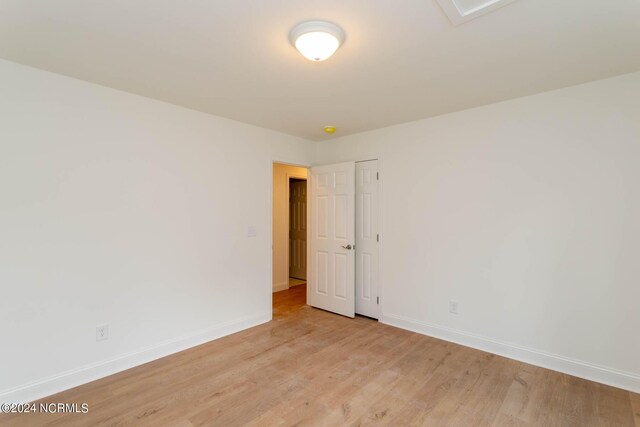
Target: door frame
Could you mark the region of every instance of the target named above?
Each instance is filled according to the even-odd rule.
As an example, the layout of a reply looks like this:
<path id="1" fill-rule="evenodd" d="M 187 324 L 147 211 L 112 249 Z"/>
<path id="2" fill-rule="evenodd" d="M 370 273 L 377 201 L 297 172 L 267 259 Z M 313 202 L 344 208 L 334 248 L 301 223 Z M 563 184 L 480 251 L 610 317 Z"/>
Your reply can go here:
<path id="1" fill-rule="evenodd" d="M 309 200 L 308 192 L 309 188 L 308 183 L 308 173 L 306 177 L 298 174 L 286 172 L 286 179 L 287 183 L 286 188 L 286 197 L 290 202 L 290 189 L 291 179 L 297 179 L 304 180 L 306 184 L 307 188 L 307 195 L 306 200 L 307 208 L 308 210 L 308 198 Z M 288 272 L 290 272 L 290 254 L 291 250 L 289 240 L 287 242 L 287 260 Z M 291 215 L 289 211 L 289 215 L 287 215 L 287 228 L 290 232 L 290 219 Z M 309 234 L 307 229 L 307 241 L 308 241 Z M 308 229 L 308 220 L 307 222 L 307 227 Z"/>
<path id="2" fill-rule="evenodd" d="M 267 220 L 265 225 L 266 235 L 266 239 L 267 267 L 265 292 L 266 290 L 266 300 L 268 303 L 267 311 L 270 321 L 273 317 L 273 171 L 274 163 L 310 169 L 313 165 L 306 163 L 297 161 L 289 158 L 277 157 L 269 157 L 267 167 L 268 171 L 267 188 L 267 199 L 268 211 Z M 309 196 L 309 179 L 307 178 L 307 205 Z M 289 194 L 289 190 L 288 186 L 289 178 L 287 173 L 287 195 Z M 307 227 L 307 242 L 309 239 L 309 227 Z M 287 215 L 287 224 L 289 224 L 289 215 Z M 307 209 L 307 220 L 309 217 L 309 212 Z"/>
<path id="3" fill-rule="evenodd" d="M 266 284 L 265 288 L 268 305 L 267 312 L 272 320 L 273 310 L 273 228 L 273 167 L 274 163 L 282 164 L 310 169 L 315 164 L 298 161 L 294 159 L 282 157 L 269 157 L 267 165 L 268 176 L 267 185 L 267 198 L 268 210 L 267 221 L 265 225 L 265 230 L 267 230 L 266 243 L 267 263 Z M 379 314 L 378 322 L 384 323 L 384 301 L 385 287 L 383 271 L 383 266 L 385 234 L 384 227 L 385 223 L 383 205 L 384 207 L 384 162 L 382 153 L 376 151 L 372 151 L 350 158 L 339 158 L 335 163 L 342 161 L 352 161 L 359 162 L 378 159 L 378 168 L 381 178 L 378 183 L 378 222 L 378 227 L 380 236 L 379 255 L 379 287 L 378 292 L 380 299 L 380 303 L 378 308 Z M 307 206 L 309 201 L 309 187 L 310 179 L 307 177 Z M 310 229 L 308 220 L 307 227 L 307 243 L 310 238 Z M 309 221 L 310 210 L 307 208 L 307 218 Z"/>

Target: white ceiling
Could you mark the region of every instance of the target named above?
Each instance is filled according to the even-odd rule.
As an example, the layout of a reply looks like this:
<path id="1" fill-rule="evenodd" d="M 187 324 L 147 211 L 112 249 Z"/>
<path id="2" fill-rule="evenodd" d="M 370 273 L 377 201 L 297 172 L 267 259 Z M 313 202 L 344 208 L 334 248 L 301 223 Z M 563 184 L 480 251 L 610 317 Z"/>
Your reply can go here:
<path id="1" fill-rule="evenodd" d="M 336 124 L 339 136 L 391 125 L 634 71 L 640 70 L 640 0 L 521 0 L 455 28 L 434 0 L 162 0 L 0 0 L 0 57 L 66 75 L 310 139 L 325 139 L 323 125 Z M 326 62 L 313 63 L 303 58 L 288 42 L 288 31 L 299 21 L 319 18 L 335 22 L 346 31 L 346 43 Z"/>

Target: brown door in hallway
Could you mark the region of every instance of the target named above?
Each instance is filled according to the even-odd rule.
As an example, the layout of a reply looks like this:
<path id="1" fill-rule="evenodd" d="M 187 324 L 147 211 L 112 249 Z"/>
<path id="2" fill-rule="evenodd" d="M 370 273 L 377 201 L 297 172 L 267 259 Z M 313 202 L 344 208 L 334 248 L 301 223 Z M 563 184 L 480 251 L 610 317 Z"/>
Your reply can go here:
<path id="1" fill-rule="evenodd" d="M 307 212 L 306 207 L 307 184 L 306 180 L 294 179 L 290 179 L 289 218 L 289 276 L 297 279 L 306 280 L 307 266 Z"/>

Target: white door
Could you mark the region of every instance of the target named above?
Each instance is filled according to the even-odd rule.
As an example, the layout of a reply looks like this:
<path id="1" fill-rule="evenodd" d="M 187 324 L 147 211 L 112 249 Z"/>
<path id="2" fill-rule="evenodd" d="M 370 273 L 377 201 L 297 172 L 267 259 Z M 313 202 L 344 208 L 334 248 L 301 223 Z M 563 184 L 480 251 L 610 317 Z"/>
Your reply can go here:
<path id="1" fill-rule="evenodd" d="M 378 263 L 379 258 L 378 203 L 378 160 L 372 160 L 356 163 L 356 187 L 355 191 L 356 197 L 356 270 L 355 309 L 356 313 L 377 319 L 379 318 L 378 284 L 379 280 Z"/>
<path id="2" fill-rule="evenodd" d="M 355 252 L 352 248 L 355 244 L 355 162 L 350 162 L 310 168 L 310 195 L 309 202 L 310 220 L 308 224 L 309 230 L 308 282 L 307 303 L 312 306 L 350 317 L 355 317 Z"/>
<path id="3" fill-rule="evenodd" d="M 306 263 L 307 253 L 306 243 L 307 235 L 307 214 L 306 210 L 307 190 L 307 184 L 306 180 L 290 181 L 289 220 L 289 277 L 306 280 L 307 267 Z"/>

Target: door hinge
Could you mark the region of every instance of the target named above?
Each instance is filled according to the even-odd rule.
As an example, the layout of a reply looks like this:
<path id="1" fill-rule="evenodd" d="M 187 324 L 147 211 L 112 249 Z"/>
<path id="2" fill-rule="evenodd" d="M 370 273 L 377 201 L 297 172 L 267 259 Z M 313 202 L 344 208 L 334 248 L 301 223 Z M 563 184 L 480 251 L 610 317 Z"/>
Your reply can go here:
<path id="1" fill-rule="evenodd" d="M 379 304 L 379 295 L 377 298 L 377 304 Z"/>
<path id="2" fill-rule="evenodd" d="M 376 239 L 378 243 L 379 241 L 379 234 L 377 234 L 377 239 Z"/>
<path id="3" fill-rule="evenodd" d="M 376 179 L 379 180 L 379 172 L 376 172 Z"/>

